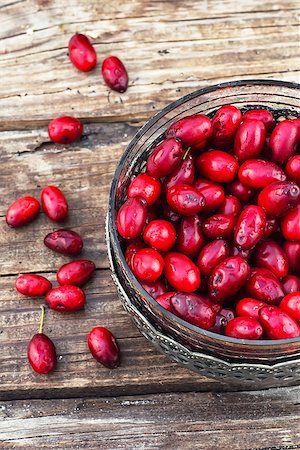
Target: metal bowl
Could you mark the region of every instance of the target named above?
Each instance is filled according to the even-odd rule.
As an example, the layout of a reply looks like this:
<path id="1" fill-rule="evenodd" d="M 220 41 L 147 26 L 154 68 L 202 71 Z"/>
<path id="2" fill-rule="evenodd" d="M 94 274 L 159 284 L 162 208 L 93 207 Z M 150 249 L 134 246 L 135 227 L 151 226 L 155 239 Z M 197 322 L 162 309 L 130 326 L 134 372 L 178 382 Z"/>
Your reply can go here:
<path id="1" fill-rule="evenodd" d="M 217 109 L 226 104 L 233 104 L 243 111 L 260 107 L 270 109 L 276 117 L 298 117 L 300 113 L 299 102 L 300 85 L 280 81 L 258 80 L 247 80 L 220 84 L 194 92 L 169 105 L 149 121 L 144 126 L 135 136 L 124 153 L 116 169 L 110 192 L 106 234 L 108 251 L 113 279 L 118 289 L 119 295 L 124 307 L 131 315 L 142 334 L 172 359 L 201 374 L 234 384 L 253 389 L 294 384 L 300 381 L 300 338 L 276 340 L 264 340 L 252 341 L 232 338 L 217 334 L 190 324 L 164 309 L 145 291 L 129 269 L 123 254 L 123 243 L 117 232 L 115 222 L 117 211 L 126 197 L 126 191 L 131 179 L 143 169 L 148 156 L 153 148 L 163 139 L 164 132 L 172 122 L 190 114 L 200 113 L 212 116 Z"/>

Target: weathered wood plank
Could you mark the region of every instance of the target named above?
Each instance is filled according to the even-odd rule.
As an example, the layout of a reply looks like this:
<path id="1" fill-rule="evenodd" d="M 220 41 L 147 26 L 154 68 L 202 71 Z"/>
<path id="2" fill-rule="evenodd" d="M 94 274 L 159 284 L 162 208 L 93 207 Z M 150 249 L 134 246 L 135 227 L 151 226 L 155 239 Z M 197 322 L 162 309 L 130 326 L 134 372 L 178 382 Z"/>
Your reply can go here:
<path id="1" fill-rule="evenodd" d="M 20 132 L 4 132 L 0 134 L 1 169 L 0 176 L 0 190 L 2 197 L 0 208 L 0 246 L 2 250 L 0 257 L 2 275 L 28 271 L 52 271 L 69 259 L 54 253 L 44 246 L 43 241 L 46 234 L 63 226 L 71 227 L 82 235 L 85 243 L 83 256 L 94 260 L 98 267 L 108 267 L 104 232 L 109 188 L 116 164 L 129 141 L 137 129 L 137 125 L 119 124 L 100 124 L 87 126 L 84 139 L 72 146 L 60 146 L 49 143 L 46 129 Z M 42 187 L 51 184 L 61 186 L 70 204 L 70 212 L 68 220 L 63 224 L 58 225 L 51 222 L 41 213 L 38 219 L 28 226 L 20 229 L 10 229 L 4 219 L 8 206 L 19 197 L 28 194 L 39 198 Z"/>
<path id="2" fill-rule="evenodd" d="M 15 276 L 0 277 L 0 368 L 0 398 L 49 398 L 99 395 L 104 396 L 144 393 L 195 390 L 208 390 L 212 388 L 229 389 L 218 383 L 196 375 L 172 362 L 158 352 L 141 336 L 122 307 L 111 279 L 109 270 L 99 270 L 85 288 L 87 302 L 84 310 L 73 314 L 62 314 L 47 309 L 44 331 L 55 343 L 59 357 L 57 370 L 48 376 L 41 376 L 34 373 L 27 362 L 27 346 L 30 339 L 38 330 L 40 309 L 43 299 L 29 299 L 15 292 L 14 287 Z M 107 326 L 118 339 L 122 354 L 122 364 L 117 370 L 107 370 L 91 357 L 86 342 L 88 333 L 95 326 Z M 50 273 L 45 275 L 55 284 L 55 273 Z"/>
<path id="3" fill-rule="evenodd" d="M 2 34 L 0 67 L 2 78 L 0 89 L 0 120 L 2 129 L 30 126 L 34 123 L 46 123 L 56 114 L 74 114 L 84 119 L 113 121 L 139 117 L 144 119 L 178 97 L 202 86 L 230 79 L 249 78 L 280 78 L 286 80 L 299 80 L 299 52 L 297 18 L 297 2 L 284 1 L 276 2 L 255 0 L 239 6 L 233 1 L 212 1 L 196 2 L 189 0 L 179 2 L 131 1 L 109 3 L 103 10 L 94 2 L 77 2 L 74 8 L 58 0 L 45 3 L 29 0 L 22 3 L 22 14 L 18 4 L 2 8 L 0 20 Z M 99 67 L 92 73 L 86 74 L 80 73 L 71 66 L 67 54 L 67 41 L 76 30 L 93 35 L 100 62 L 106 54 L 115 53 L 125 60 L 131 80 L 129 90 L 121 96 L 107 89 L 102 80 Z"/>
<path id="4" fill-rule="evenodd" d="M 210 393 L 162 394 L 158 395 L 97 399 L 44 400 L 4 402 L 0 403 L 0 448 L 11 449 L 15 448 L 46 449 L 66 449 L 85 448 L 90 450 L 107 449 L 185 449 L 222 450 L 226 449 L 251 450 L 267 449 L 284 450 L 300 448 L 300 390 L 298 387 L 248 393 Z"/>

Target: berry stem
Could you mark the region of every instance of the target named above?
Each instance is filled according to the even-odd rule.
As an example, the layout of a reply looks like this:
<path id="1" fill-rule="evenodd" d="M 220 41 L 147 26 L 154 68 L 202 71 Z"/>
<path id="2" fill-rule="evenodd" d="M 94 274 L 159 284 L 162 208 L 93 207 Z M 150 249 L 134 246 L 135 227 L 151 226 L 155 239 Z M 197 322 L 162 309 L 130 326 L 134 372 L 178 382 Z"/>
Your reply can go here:
<path id="1" fill-rule="evenodd" d="M 45 313 L 45 309 L 43 305 L 41 305 L 41 310 L 42 310 L 40 323 L 39 334 L 42 334 L 43 330 L 44 318 Z"/>
<path id="2" fill-rule="evenodd" d="M 191 147 L 188 147 L 188 148 L 183 157 L 183 159 L 184 161 L 187 157 L 191 149 Z"/>

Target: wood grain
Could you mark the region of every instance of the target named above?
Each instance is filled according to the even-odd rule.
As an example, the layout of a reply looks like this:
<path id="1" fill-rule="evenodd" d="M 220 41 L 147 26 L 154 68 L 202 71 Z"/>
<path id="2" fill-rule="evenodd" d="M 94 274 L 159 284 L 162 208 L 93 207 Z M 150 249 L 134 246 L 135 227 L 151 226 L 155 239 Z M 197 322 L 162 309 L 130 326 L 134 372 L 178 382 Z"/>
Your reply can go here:
<path id="1" fill-rule="evenodd" d="M 250 393 L 179 393 L 159 395 L 109 398 L 4 402 L 0 403 L 0 448 L 10 449 L 14 448 L 29 449 L 87 449 L 92 450 L 105 449 L 155 449 L 244 450 L 288 450 L 300 448 L 300 388 L 286 388 Z"/>
<path id="2" fill-rule="evenodd" d="M 0 121 L 2 130 L 29 127 L 35 124 L 45 124 L 55 116 L 62 114 L 72 114 L 89 121 L 125 121 L 131 118 L 145 119 L 180 96 L 206 85 L 231 79 L 272 78 L 295 80 L 299 75 L 299 54 L 297 10 L 297 1 L 260 1 L 256 0 L 238 5 L 233 0 L 196 2 L 192 0 L 159 2 L 141 0 L 137 1 L 111 2 L 100 8 L 97 1 L 91 2 L 77 1 L 73 8 L 67 0 L 43 1 L 26 0 L 20 3 L 10 2 L 0 9 L 1 17 L 0 66 L 2 81 L 0 88 Z M 99 57 L 98 67 L 93 72 L 86 74 L 79 72 L 70 64 L 67 53 L 67 44 L 70 37 L 76 31 L 87 33 L 91 36 Z M 100 72 L 101 60 L 110 53 L 116 54 L 124 60 L 130 76 L 130 87 L 124 95 L 109 91 L 104 84 Z"/>

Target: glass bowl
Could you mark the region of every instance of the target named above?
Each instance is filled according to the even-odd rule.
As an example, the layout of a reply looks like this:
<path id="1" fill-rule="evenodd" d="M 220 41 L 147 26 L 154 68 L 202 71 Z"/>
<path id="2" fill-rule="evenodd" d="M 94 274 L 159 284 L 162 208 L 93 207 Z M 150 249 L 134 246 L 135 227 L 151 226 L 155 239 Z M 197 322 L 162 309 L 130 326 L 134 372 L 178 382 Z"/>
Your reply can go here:
<path id="1" fill-rule="evenodd" d="M 290 118 L 300 116 L 300 85 L 293 83 L 265 80 L 248 80 L 220 84 L 198 90 L 170 104 L 146 123 L 137 133 L 125 151 L 117 167 L 112 181 L 109 199 L 106 236 L 109 256 L 113 278 L 117 286 L 121 301 L 143 334 L 171 358 L 199 373 L 235 384 L 249 385 L 257 389 L 257 381 L 263 387 L 293 384 L 300 380 L 300 338 L 252 341 L 232 338 L 217 334 L 190 324 L 164 309 L 145 291 L 129 269 L 123 254 L 123 243 L 116 230 L 116 213 L 126 197 L 126 190 L 133 176 L 138 174 L 144 167 L 150 151 L 163 139 L 164 131 L 176 120 L 195 113 L 211 116 L 223 105 L 233 104 L 243 111 L 261 107 L 270 109 L 277 118 L 281 117 Z"/>

